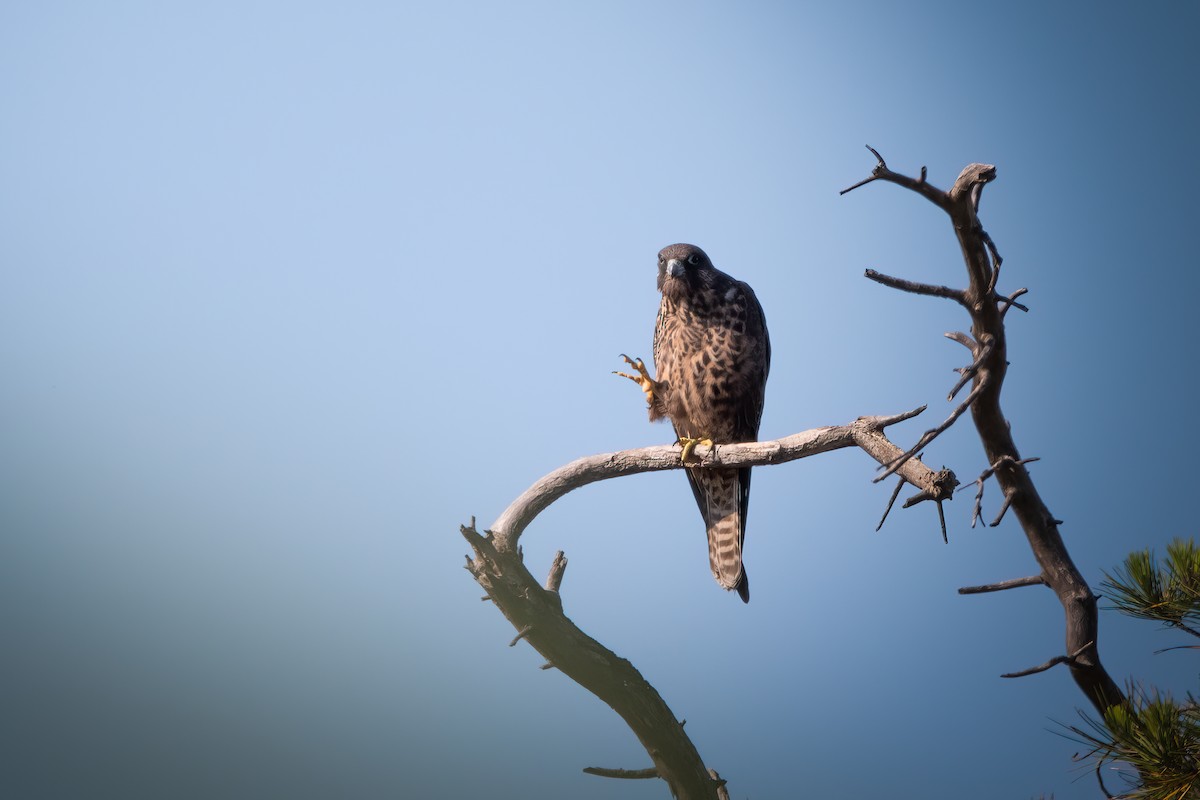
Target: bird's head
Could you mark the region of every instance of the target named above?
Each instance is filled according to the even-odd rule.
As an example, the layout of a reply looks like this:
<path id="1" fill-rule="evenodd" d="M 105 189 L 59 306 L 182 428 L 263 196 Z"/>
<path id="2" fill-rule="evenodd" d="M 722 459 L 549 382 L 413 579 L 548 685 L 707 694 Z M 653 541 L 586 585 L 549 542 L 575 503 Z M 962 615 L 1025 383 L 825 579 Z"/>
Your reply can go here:
<path id="1" fill-rule="evenodd" d="M 695 245 L 682 243 L 667 246 L 658 253 L 658 288 L 665 296 L 677 300 L 701 288 L 711 284 L 716 272 L 706 253 Z"/>

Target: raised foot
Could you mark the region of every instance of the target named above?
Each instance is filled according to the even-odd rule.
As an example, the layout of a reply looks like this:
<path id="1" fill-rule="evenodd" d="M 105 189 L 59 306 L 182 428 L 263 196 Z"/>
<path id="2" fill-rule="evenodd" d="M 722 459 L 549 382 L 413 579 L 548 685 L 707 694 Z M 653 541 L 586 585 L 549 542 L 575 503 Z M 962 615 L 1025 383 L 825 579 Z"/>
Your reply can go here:
<path id="1" fill-rule="evenodd" d="M 636 371 L 636 375 L 631 374 L 619 371 L 613 371 L 613 374 L 627 378 L 638 384 L 646 395 L 647 402 L 649 406 L 653 406 L 654 396 L 654 388 L 655 382 L 649 375 L 646 369 L 643 361 L 639 358 L 634 360 L 624 354 L 620 354 L 623 361 Z"/>
<path id="2" fill-rule="evenodd" d="M 698 445 L 704 445 L 709 447 L 713 447 L 714 443 L 711 439 L 705 438 L 695 438 L 681 437 L 677 442 L 682 446 L 681 459 L 681 463 L 687 463 L 689 457 L 693 455 L 694 448 Z"/>

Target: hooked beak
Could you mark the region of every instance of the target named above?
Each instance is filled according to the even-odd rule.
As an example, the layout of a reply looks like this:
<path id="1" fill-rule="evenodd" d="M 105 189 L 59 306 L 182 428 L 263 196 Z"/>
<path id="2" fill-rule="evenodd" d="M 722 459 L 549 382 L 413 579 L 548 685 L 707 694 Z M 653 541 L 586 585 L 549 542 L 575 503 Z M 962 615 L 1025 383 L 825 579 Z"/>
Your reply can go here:
<path id="1" fill-rule="evenodd" d="M 666 274 L 671 277 L 680 277 L 684 274 L 685 270 L 684 264 L 681 260 L 672 258 L 667 263 Z"/>

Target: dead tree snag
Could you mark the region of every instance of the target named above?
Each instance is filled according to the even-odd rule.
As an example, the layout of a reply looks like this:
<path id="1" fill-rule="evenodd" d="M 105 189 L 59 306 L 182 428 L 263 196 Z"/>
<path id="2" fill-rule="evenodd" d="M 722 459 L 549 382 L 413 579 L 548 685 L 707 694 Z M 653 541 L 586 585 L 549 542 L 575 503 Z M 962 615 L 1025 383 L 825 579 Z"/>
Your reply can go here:
<path id="1" fill-rule="evenodd" d="M 1125 702 L 1124 694 L 1102 666 L 1097 646 L 1098 632 L 1097 600 L 1071 559 L 1057 527 L 1061 524 L 1044 504 L 1025 465 L 1036 459 L 1021 458 L 999 401 L 1008 364 L 1004 319 L 1010 308 L 1028 309 L 1015 300 L 1027 292 L 1023 287 L 1006 296 L 996 292 L 1002 261 L 995 244 L 979 222 L 978 211 L 983 188 L 997 176 L 993 165 L 973 164 L 967 166 L 947 192 L 928 184 L 924 166 L 918 179 L 892 171 L 877 151 L 867 146 L 878 161 L 870 177 L 844 190 L 842 194 L 879 179 L 912 190 L 941 208 L 949 216 L 960 245 L 969 283 L 963 290 L 920 284 L 867 270 L 866 277 L 887 286 L 916 294 L 952 299 L 966 309 L 971 319 L 971 334 L 945 334 L 971 350 L 973 362 L 960 370 L 962 378 L 950 393 L 952 397 L 970 380 L 973 390 L 942 425 L 925 433 L 908 453 L 917 453 L 969 408 L 989 465 L 976 482 L 979 488 L 972 522 L 979 517 L 984 480 L 994 476 L 1004 496 L 995 525 L 1009 508 L 1013 510 L 1042 572 L 1036 576 L 963 589 L 964 594 L 1043 584 L 1053 590 L 1062 605 L 1065 618 L 1065 652 L 1036 667 L 1005 675 L 1013 678 L 1042 671 L 1060 663 L 1067 664 L 1076 683 L 1097 711 Z"/>

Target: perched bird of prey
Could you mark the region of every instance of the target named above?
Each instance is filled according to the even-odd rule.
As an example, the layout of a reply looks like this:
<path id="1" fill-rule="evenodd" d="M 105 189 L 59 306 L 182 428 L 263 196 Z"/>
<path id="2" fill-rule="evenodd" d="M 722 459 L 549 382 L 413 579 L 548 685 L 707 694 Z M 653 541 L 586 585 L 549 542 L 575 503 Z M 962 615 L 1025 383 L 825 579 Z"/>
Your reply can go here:
<path id="1" fill-rule="evenodd" d="M 669 418 L 684 449 L 682 459 L 686 463 L 696 444 L 755 442 L 762 414 L 770 357 L 770 344 L 763 311 L 751 287 L 715 268 L 703 250 L 691 244 L 673 244 L 658 253 L 658 287 L 662 295 L 652 346 L 657 375 L 651 380 L 642 361 L 622 356 L 638 374 L 618 373 L 640 384 L 648 397 L 650 421 Z M 744 602 L 749 600 L 749 584 L 742 558 L 751 475 L 750 468 L 719 469 L 691 467 L 685 471 L 707 528 L 710 565 L 715 579 L 727 590 L 736 589 Z"/>

